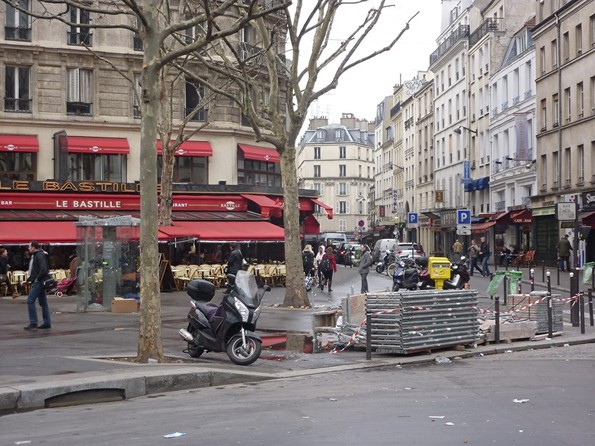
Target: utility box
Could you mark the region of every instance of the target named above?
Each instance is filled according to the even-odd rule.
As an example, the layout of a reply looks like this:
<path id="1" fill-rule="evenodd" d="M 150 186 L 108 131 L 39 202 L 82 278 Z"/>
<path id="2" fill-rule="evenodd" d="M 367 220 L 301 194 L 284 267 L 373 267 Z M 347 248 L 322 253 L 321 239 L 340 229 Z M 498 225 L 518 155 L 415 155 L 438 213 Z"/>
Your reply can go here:
<path id="1" fill-rule="evenodd" d="M 138 311 L 138 305 L 136 299 L 127 299 L 116 297 L 111 300 L 111 313 L 132 313 Z"/>
<path id="2" fill-rule="evenodd" d="M 434 280 L 436 289 L 443 289 L 443 285 L 444 281 L 450 279 L 450 274 L 451 262 L 445 257 L 430 257 L 428 260 L 428 271 L 430 278 Z"/>

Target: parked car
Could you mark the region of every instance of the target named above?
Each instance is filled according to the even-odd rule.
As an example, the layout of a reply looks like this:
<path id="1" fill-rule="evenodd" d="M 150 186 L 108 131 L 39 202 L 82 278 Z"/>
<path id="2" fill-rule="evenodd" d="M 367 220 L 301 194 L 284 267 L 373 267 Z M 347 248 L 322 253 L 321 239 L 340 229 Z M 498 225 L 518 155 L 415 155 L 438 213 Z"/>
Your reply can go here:
<path id="1" fill-rule="evenodd" d="M 425 253 L 421 244 L 415 243 L 399 242 L 396 252 L 400 257 L 406 257 L 415 259 L 425 257 Z"/>
<path id="2" fill-rule="evenodd" d="M 358 266 L 361 255 L 361 244 L 358 242 L 344 242 L 340 244 L 336 254 L 336 259 L 337 263 L 342 264 L 346 266 Z M 353 253 L 353 257 L 351 257 L 351 253 Z"/>
<path id="3" fill-rule="evenodd" d="M 375 263 L 382 259 L 384 254 L 387 250 L 393 252 L 397 251 L 398 245 L 398 241 L 395 239 L 378 239 L 374 245 L 372 252 L 372 258 Z"/>

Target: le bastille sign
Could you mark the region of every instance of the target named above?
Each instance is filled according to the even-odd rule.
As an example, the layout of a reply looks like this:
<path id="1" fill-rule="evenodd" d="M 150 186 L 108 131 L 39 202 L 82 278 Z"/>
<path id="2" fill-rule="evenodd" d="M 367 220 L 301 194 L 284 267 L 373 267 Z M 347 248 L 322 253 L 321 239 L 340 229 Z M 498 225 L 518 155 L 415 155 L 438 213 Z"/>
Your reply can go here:
<path id="1" fill-rule="evenodd" d="M 60 181 L 52 180 L 40 181 L 12 180 L 10 181 L 2 181 L 0 184 L 0 192 L 6 192 L 10 191 L 17 192 L 23 192 L 27 191 L 34 192 L 68 192 L 91 193 L 132 193 L 136 194 L 140 193 L 140 183 L 122 183 L 118 182 L 92 181 Z"/>

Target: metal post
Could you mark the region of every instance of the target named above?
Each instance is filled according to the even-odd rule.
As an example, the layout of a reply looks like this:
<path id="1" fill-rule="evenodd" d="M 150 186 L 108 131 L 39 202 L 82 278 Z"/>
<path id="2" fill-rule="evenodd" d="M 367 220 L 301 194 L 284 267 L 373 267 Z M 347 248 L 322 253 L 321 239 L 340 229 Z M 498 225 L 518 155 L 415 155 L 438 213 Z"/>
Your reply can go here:
<path id="1" fill-rule="evenodd" d="M 560 283 L 560 265 L 557 265 L 557 269 L 556 267 L 557 273 L 557 284 L 559 287 Z"/>
<path id="2" fill-rule="evenodd" d="M 584 301 L 584 292 L 580 290 L 579 295 L 579 302 L 580 320 L 581 334 L 585 334 L 585 322 Z"/>
<path id="3" fill-rule="evenodd" d="M 371 314 L 368 310 L 366 313 L 366 360 L 371 360 Z"/>
<path id="4" fill-rule="evenodd" d="M 547 277 L 547 292 L 551 294 L 551 281 L 550 272 L 549 269 L 546 273 Z"/>
<path id="5" fill-rule="evenodd" d="M 503 280 L 504 289 L 503 294 L 503 303 L 506 308 L 507 304 L 507 296 L 508 292 L 507 288 L 508 288 L 507 284 L 508 280 L 508 277 L 505 273 Z"/>
<path id="6" fill-rule="evenodd" d="M 577 301 L 572 299 L 570 309 L 571 320 L 572 327 L 579 327 L 579 309 L 577 305 Z M 570 294 L 571 298 L 575 298 L 578 293 L 578 289 L 576 288 L 576 284 L 574 276 L 575 276 L 574 272 L 570 272 L 569 277 L 570 275 Z"/>
<path id="7" fill-rule="evenodd" d="M 546 272 L 545 267 L 545 260 L 543 260 L 542 263 L 542 282 L 545 281 L 545 276 Z"/>
<path id="8" fill-rule="evenodd" d="M 547 307 L 548 329 L 548 336 L 551 340 L 553 337 L 553 322 L 552 301 L 551 294 L 549 291 L 547 294 Z"/>
<path id="9" fill-rule="evenodd" d="M 495 296 L 495 343 L 500 343 L 500 311 L 499 296 Z"/>
<path id="10" fill-rule="evenodd" d="M 590 318 L 590 326 L 594 326 L 594 318 L 593 307 L 592 292 L 592 288 L 589 288 L 588 291 L 589 312 Z"/>
<path id="11" fill-rule="evenodd" d="M 532 293 L 535 289 L 535 280 L 534 275 L 535 271 L 532 267 L 529 271 L 530 275 L 530 281 L 531 291 Z"/>

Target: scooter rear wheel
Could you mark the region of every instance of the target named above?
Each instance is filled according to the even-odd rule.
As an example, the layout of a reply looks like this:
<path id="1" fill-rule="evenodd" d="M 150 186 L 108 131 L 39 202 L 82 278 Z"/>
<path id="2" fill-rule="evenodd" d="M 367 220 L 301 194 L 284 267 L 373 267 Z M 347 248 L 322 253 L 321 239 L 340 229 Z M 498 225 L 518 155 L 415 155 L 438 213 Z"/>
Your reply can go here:
<path id="1" fill-rule="evenodd" d="M 259 340 L 252 338 L 246 338 L 246 344 L 247 342 L 246 350 L 243 346 L 242 337 L 238 335 L 231 338 L 227 346 L 227 354 L 232 362 L 239 365 L 247 365 L 251 364 L 258 359 L 261 353 L 261 343 Z"/>
<path id="2" fill-rule="evenodd" d="M 204 347 L 195 345 L 195 344 L 188 342 L 188 347 L 186 351 L 192 358 L 198 358 L 203 354 L 205 350 Z M 191 330 L 191 326 L 189 324 L 188 330 L 192 335 L 193 337 L 197 336 L 195 332 Z"/>

